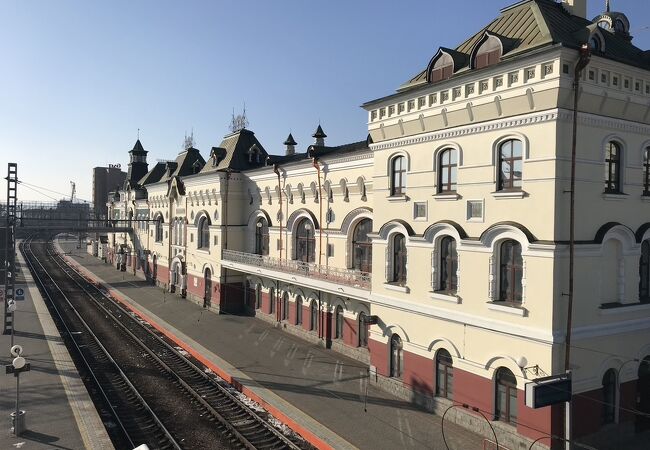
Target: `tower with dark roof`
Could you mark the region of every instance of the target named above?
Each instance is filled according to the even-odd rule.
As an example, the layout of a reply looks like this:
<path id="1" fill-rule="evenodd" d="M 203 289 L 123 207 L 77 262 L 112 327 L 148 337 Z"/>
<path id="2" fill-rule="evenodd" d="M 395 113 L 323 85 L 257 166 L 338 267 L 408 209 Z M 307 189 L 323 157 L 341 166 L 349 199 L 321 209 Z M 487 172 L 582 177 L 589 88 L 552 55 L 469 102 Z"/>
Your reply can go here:
<path id="1" fill-rule="evenodd" d="M 148 171 L 148 164 L 146 160 L 147 151 L 143 147 L 139 139 L 138 139 L 131 151 L 129 151 L 130 158 L 127 175 L 127 180 L 133 183 L 137 183 Z"/>
<path id="2" fill-rule="evenodd" d="M 319 124 L 315 132 L 315 133 L 311 136 L 315 138 L 315 142 L 314 145 L 320 146 L 324 146 L 325 144 L 324 138 L 328 137 L 327 136 L 323 130 L 320 124 Z"/>
<path id="3" fill-rule="evenodd" d="M 286 155 L 291 155 L 295 154 L 295 147 L 297 144 L 291 133 L 290 133 L 284 143 L 283 143 L 286 147 Z"/>

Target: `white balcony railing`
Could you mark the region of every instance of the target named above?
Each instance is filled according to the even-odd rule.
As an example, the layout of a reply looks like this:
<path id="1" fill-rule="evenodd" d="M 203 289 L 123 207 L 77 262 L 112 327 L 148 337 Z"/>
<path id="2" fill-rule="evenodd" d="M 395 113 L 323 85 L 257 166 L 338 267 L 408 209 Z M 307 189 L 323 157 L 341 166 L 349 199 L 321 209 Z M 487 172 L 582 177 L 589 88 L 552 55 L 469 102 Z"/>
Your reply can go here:
<path id="1" fill-rule="evenodd" d="M 371 286 L 371 280 L 372 274 L 355 270 L 335 268 L 327 266 L 295 260 L 289 260 L 276 258 L 231 250 L 223 250 L 222 259 L 228 261 L 287 273 L 291 273 L 359 288 L 369 290 Z"/>

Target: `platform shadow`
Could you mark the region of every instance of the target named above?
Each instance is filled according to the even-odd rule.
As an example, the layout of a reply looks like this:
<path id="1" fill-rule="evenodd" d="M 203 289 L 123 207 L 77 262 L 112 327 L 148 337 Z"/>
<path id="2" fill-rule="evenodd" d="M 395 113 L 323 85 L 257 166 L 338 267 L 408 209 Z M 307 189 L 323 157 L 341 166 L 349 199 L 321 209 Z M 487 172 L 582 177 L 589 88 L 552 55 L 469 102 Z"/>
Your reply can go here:
<path id="1" fill-rule="evenodd" d="M 20 434 L 20 437 L 24 439 L 49 445 L 52 447 L 50 448 L 65 450 L 74 450 L 74 449 L 67 447 L 55 444 L 60 438 L 57 436 L 50 435 L 31 430 L 29 429 Z"/>

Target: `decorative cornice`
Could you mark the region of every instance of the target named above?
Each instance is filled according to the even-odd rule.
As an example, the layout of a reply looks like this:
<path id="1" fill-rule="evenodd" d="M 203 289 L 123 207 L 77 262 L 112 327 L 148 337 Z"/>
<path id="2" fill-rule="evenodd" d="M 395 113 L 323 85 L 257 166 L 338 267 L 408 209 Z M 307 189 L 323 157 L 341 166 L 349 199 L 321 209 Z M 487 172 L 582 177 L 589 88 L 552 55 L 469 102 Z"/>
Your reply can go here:
<path id="1" fill-rule="evenodd" d="M 518 116 L 506 119 L 482 123 L 477 125 L 458 127 L 454 129 L 428 133 L 403 139 L 394 140 L 387 142 L 372 144 L 369 147 L 374 151 L 406 146 L 446 139 L 496 130 L 512 128 L 558 120 L 563 115 L 557 109 L 541 113 L 530 115 L 524 117 Z"/>

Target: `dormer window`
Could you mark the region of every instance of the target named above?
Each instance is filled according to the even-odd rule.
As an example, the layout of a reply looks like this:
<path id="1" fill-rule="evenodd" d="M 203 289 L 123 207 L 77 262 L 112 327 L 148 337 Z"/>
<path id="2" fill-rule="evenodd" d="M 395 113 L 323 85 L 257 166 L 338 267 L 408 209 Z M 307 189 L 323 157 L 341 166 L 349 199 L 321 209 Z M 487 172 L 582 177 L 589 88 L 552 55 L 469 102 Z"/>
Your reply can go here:
<path id="1" fill-rule="evenodd" d="M 430 74 L 430 82 L 435 82 L 448 79 L 453 75 L 454 69 L 454 62 L 452 57 L 447 53 L 442 52 L 433 65 Z"/>
<path id="2" fill-rule="evenodd" d="M 603 40 L 601 36 L 598 32 L 594 32 L 596 33 L 593 33 L 589 40 L 589 46 L 592 53 L 595 52 L 600 52 L 604 51 Z"/>
<path id="3" fill-rule="evenodd" d="M 503 47 L 501 41 L 496 36 L 486 35 L 476 51 L 474 59 L 474 68 L 478 69 L 493 65 L 498 63 L 503 53 Z"/>

